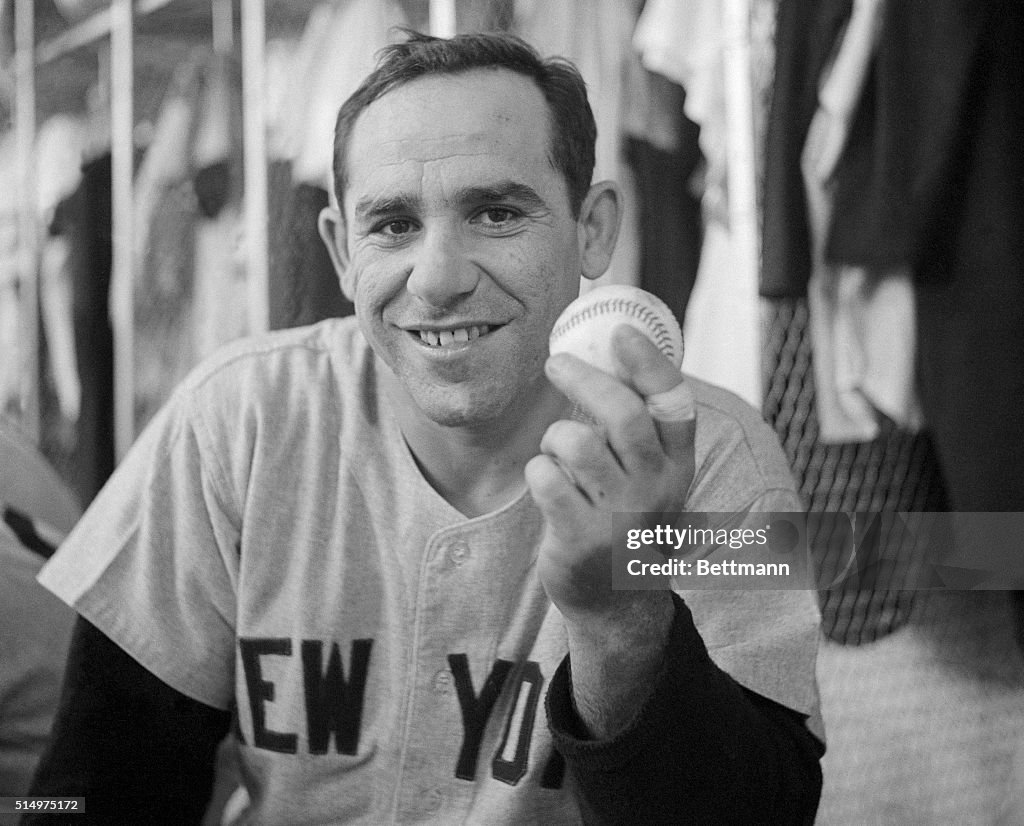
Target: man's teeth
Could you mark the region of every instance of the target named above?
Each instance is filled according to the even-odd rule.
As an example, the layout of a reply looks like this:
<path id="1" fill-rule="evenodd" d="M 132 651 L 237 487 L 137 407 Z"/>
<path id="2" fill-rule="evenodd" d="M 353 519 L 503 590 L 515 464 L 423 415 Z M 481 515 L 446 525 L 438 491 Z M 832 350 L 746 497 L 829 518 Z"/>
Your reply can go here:
<path id="1" fill-rule="evenodd" d="M 474 326 L 441 331 L 419 330 L 419 335 L 422 341 L 431 346 L 449 346 L 454 343 L 464 343 L 475 339 L 489 332 L 491 328 L 487 325 Z"/>

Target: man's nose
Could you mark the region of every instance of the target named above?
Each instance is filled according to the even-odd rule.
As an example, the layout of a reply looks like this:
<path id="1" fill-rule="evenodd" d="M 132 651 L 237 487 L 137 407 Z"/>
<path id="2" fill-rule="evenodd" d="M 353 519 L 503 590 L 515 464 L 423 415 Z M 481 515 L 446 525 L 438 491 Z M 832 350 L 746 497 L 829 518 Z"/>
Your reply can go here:
<path id="1" fill-rule="evenodd" d="M 435 228 L 424 233 L 421 244 L 415 253 L 411 271 L 407 281 L 407 290 L 427 304 L 434 307 L 447 308 L 475 290 L 480 278 L 480 270 L 470 257 L 463 241 L 456 231 L 446 228 Z"/>

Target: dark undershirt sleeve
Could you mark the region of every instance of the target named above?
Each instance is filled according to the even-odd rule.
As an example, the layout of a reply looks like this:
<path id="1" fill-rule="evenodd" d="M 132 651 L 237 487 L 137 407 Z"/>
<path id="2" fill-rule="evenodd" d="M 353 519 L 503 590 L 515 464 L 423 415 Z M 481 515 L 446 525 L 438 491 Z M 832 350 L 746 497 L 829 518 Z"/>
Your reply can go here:
<path id="1" fill-rule="evenodd" d="M 825 747 L 805 726 L 806 716 L 744 688 L 712 662 L 684 601 L 675 596 L 676 609 L 666 660 L 647 701 L 628 729 L 610 741 L 589 740 L 572 703 L 571 664 L 567 656 L 552 678 L 547 697 L 548 719 L 556 747 L 563 756 L 586 822 L 596 824 L 744 824 L 813 824 L 823 782 L 819 762 Z"/>
<path id="2" fill-rule="evenodd" d="M 33 814 L 21 819 L 22 826 L 65 824 L 84 826 L 138 823 L 152 826 L 200 824 L 211 795 L 217 746 L 229 730 L 231 712 L 209 707 L 174 690 L 148 671 L 92 625 L 79 617 L 74 631 L 62 693 L 51 741 L 38 766 L 29 794 L 35 796 L 85 797 L 85 815 Z"/>

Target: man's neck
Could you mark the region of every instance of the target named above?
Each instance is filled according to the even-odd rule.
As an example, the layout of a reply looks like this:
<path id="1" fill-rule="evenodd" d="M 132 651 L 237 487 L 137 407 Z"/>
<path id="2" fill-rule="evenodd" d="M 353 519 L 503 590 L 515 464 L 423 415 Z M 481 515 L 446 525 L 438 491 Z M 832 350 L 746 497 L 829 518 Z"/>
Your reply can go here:
<path id="1" fill-rule="evenodd" d="M 385 393 L 395 402 L 393 409 L 404 437 L 424 477 L 441 496 L 466 517 L 471 518 L 496 510 L 518 498 L 525 489 L 524 469 L 527 462 L 538 453 L 541 440 L 548 426 L 557 419 L 568 415 L 570 407 L 565 398 L 545 382 L 532 401 L 500 418 L 475 427 L 448 427 L 440 425 L 425 416 L 392 377 L 384 385 Z"/>

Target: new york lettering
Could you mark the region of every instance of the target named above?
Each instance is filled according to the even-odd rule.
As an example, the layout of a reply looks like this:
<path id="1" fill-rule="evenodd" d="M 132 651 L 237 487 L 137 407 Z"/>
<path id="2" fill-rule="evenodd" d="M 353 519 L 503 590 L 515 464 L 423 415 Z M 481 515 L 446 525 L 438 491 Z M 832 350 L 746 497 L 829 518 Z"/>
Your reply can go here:
<path id="1" fill-rule="evenodd" d="M 515 665 L 508 660 L 496 660 L 479 694 L 475 693 L 469 669 L 468 658 L 465 654 L 452 654 L 448 658 L 462 714 L 464 736 L 456 766 L 456 778 L 474 781 L 484 732 L 494 705 Z M 539 664 L 527 660 L 515 675 L 514 695 L 509 710 L 503 737 L 492 759 L 491 772 L 493 778 L 514 786 L 526 775 L 536 713 L 544 681 Z M 541 788 L 561 788 L 565 768 L 564 758 L 553 748 L 541 776 Z M 512 758 L 505 756 L 511 750 Z"/>
<path id="2" fill-rule="evenodd" d="M 362 639 L 352 641 L 349 659 L 349 674 L 347 680 L 337 643 L 331 643 L 326 671 L 323 666 L 323 642 L 318 640 L 302 640 L 300 646 L 303 675 L 308 742 L 311 754 L 326 754 L 333 733 L 336 751 L 341 754 L 353 755 L 357 754 L 366 682 L 373 640 Z M 275 700 L 275 685 L 263 678 L 261 656 L 292 657 L 292 641 L 288 638 L 239 638 L 239 648 L 244 671 L 253 730 L 253 746 L 277 752 L 296 754 L 298 734 L 273 731 L 266 727 L 265 703 Z"/>
<path id="3" fill-rule="evenodd" d="M 508 660 L 496 659 L 479 692 L 475 690 L 466 654 L 451 654 L 447 659 L 454 681 L 463 729 L 463 740 L 453 769 L 456 777 L 471 782 L 476 779 L 484 733 L 498 699 L 505 688 L 512 693 L 502 738 L 491 760 L 490 769 L 493 779 L 515 786 L 526 776 L 537 710 L 545 682 L 538 662 L 527 661 L 518 666 Z M 309 754 L 328 754 L 332 745 L 338 754 L 353 755 L 357 754 L 373 639 L 352 641 L 346 671 L 338 644 L 314 640 L 299 641 Z M 293 657 L 293 641 L 288 638 L 239 638 L 239 645 L 247 692 L 255 747 L 285 754 L 297 754 L 298 733 L 271 730 L 267 725 L 265 704 L 276 701 L 276 685 L 265 678 L 262 657 Z M 564 758 L 553 748 L 541 773 L 541 788 L 561 789 L 565 769 Z"/>

